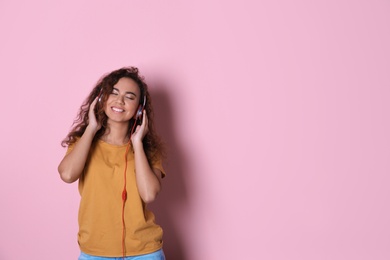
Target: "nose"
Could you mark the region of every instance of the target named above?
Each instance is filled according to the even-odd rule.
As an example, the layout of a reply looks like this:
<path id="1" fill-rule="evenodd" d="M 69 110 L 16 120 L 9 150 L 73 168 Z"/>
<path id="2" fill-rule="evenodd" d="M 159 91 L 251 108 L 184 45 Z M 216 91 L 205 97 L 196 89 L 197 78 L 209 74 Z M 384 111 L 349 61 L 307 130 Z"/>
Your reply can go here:
<path id="1" fill-rule="evenodd" d="M 124 100 L 125 97 L 123 95 L 119 95 L 118 93 L 116 101 L 121 104 L 124 104 L 125 103 Z"/>

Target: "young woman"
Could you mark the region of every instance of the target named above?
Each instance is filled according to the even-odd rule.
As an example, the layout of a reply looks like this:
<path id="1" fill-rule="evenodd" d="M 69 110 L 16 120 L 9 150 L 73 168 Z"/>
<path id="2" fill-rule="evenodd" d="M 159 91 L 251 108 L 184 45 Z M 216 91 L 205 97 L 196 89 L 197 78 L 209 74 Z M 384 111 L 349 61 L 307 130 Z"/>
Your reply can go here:
<path id="1" fill-rule="evenodd" d="M 165 259 L 162 249 L 162 228 L 155 223 L 154 215 L 146 208 L 146 204 L 153 202 L 161 189 L 161 180 L 165 175 L 162 165 L 163 152 L 161 142 L 153 127 L 153 112 L 151 102 L 146 83 L 136 67 L 126 67 L 109 73 L 100 79 L 80 108 L 79 112 L 72 129 L 62 143 L 64 147 L 68 147 L 66 154 L 58 166 L 58 170 L 63 181 L 69 183 L 79 180 L 79 190 L 81 197 L 78 220 L 79 224 L 78 241 L 81 251 L 79 260 L 90 259 L 111 259 L 116 256 L 124 259 L 153 259 L 158 260 Z"/>

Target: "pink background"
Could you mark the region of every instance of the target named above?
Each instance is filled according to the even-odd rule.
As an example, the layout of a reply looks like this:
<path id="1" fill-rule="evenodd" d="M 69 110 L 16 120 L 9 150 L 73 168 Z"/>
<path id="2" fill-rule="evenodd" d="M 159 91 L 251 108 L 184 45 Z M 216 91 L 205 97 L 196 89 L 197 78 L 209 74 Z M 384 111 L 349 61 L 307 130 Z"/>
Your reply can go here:
<path id="1" fill-rule="evenodd" d="M 168 175 L 164 182 L 163 193 L 152 206 L 165 230 L 165 251 L 169 260 L 197 260 L 244 259 L 293 260 L 390 259 L 390 212 L 389 208 L 390 156 L 389 96 L 390 92 L 390 2 L 385 0 L 261 1 L 257 0 L 235 1 L 209 0 L 187 1 L 168 0 L 86 1 L 21 1 L 1 0 L 0 5 L 1 134 L 0 205 L 0 260 L 34 259 L 45 260 L 53 259 L 62 260 L 77 259 L 79 251 L 76 239 L 79 196 L 76 183 L 68 185 L 60 181 L 56 168 L 65 151 L 59 144 L 67 133 L 82 101 L 102 74 L 126 65 L 137 65 L 146 77 L 155 105 L 158 129 L 170 148 L 170 157 L 166 164 Z"/>

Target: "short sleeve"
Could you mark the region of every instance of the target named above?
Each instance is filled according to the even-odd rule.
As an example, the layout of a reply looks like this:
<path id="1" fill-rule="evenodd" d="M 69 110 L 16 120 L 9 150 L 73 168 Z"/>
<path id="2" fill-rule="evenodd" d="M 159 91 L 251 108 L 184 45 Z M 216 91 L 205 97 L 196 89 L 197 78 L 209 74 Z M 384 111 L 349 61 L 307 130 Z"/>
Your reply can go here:
<path id="1" fill-rule="evenodd" d="M 80 138 L 76 138 L 76 141 L 68 145 L 67 152 L 66 150 L 66 155 L 68 155 L 73 149 L 75 145 L 79 139 Z"/>
<path id="2" fill-rule="evenodd" d="M 160 177 L 164 178 L 166 175 L 165 171 L 162 164 L 162 160 L 160 158 L 156 160 L 152 163 L 152 168 L 155 168 L 161 171 L 162 176 Z"/>

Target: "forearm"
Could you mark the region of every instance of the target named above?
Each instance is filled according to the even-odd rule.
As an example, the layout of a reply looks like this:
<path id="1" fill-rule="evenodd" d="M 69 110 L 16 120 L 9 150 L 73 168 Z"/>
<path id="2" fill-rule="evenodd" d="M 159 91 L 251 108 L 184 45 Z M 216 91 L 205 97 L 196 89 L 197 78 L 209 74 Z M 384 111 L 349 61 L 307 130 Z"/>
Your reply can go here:
<path id="1" fill-rule="evenodd" d="M 145 203 L 149 203 L 154 201 L 159 192 L 161 188 L 160 177 L 161 179 L 161 173 L 159 170 L 151 168 L 144 150 L 142 142 L 137 144 L 133 144 L 135 163 L 136 181 L 139 193 L 142 199 Z"/>
<path id="2" fill-rule="evenodd" d="M 61 162 L 58 167 L 58 171 L 62 180 L 67 183 L 71 183 L 78 180 L 84 169 L 86 161 L 88 157 L 89 151 L 96 131 L 87 127 L 84 133 L 75 145 L 75 146 L 71 152 L 65 156 Z"/>

